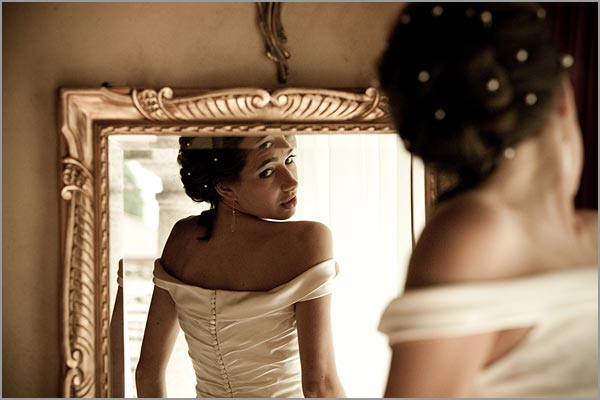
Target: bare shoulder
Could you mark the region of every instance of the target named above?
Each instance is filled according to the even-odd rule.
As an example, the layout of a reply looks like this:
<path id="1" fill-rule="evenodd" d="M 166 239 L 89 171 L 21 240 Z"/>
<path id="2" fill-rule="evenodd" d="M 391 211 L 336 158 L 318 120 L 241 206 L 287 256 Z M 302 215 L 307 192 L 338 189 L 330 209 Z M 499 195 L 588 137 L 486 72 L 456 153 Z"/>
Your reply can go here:
<path id="1" fill-rule="evenodd" d="M 174 224 L 170 234 L 167 240 L 167 244 L 175 239 L 181 238 L 182 235 L 187 235 L 194 232 L 198 230 L 198 215 L 192 215 L 179 220 Z"/>
<path id="2" fill-rule="evenodd" d="M 330 229 L 324 224 L 319 222 L 313 221 L 297 221 L 293 223 L 295 224 L 295 229 L 298 229 L 299 233 L 309 237 L 313 237 L 318 240 L 331 238 L 332 235 Z"/>
<path id="3" fill-rule="evenodd" d="M 484 199 L 472 196 L 453 199 L 440 205 L 424 229 L 412 254 L 407 279 L 407 286 L 412 287 L 443 283 L 453 283 L 495 279 L 505 277 L 510 273 L 505 266 L 510 265 L 518 255 L 519 241 L 519 231 L 510 212 L 503 207 Z"/>
<path id="4" fill-rule="evenodd" d="M 319 222 L 311 221 L 290 221 L 281 223 L 282 234 L 278 235 L 278 240 L 285 244 L 285 256 L 292 260 L 298 260 L 294 264 L 298 265 L 298 274 L 309 268 L 319 263 L 327 260 L 333 258 L 333 243 L 332 234 L 330 230 L 326 225 Z"/>
<path id="5" fill-rule="evenodd" d="M 304 221 L 291 221 L 279 223 L 278 224 L 286 233 L 295 237 L 308 240 L 313 242 L 330 241 L 332 237 L 332 234 L 329 228 L 325 224 L 314 221 Z"/>
<path id="6" fill-rule="evenodd" d="M 198 216 L 188 216 L 177 221 L 173 226 L 165 244 L 161 258 L 163 265 L 172 265 L 177 256 L 181 252 L 182 248 L 185 244 L 185 239 L 191 235 L 198 231 L 199 227 L 197 223 Z"/>

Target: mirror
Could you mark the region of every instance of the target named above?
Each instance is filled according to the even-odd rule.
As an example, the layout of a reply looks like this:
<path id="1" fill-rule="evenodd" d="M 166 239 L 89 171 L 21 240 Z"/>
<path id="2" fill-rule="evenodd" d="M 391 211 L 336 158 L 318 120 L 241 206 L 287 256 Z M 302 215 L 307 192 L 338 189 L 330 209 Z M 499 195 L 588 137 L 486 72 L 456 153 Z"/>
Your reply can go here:
<path id="1" fill-rule="evenodd" d="M 64 89 L 60 91 L 61 181 L 61 256 L 63 261 L 62 314 L 63 397 L 106 397 L 120 395 L 116 386 L 123 388 L 125 396 L 134 396 L 131 371 L 135 366 L 145 319 L 147 292 L 152 289 L 152 262 L 159 254 L 175 219 L 202 212 L 203 207 L 184 196 L 176 161 L 179 135 L 216 136 L 283 134 L 296 134 L 300 182 L 298 211 L 292 219 L 310 219 L 328 224 L 334 236 L 334 256 L 340 265 L 341 275 L 333 298 L 332 313 L 336 358 L 341 379 L 350 397 L 378 397 L 383 393 L 389 358 L 387 342 L 376 330 L 382 307 L 402 289 L 406 263 L 416 232 L 424 222 L 426 205 L 434 199 L 434 182 L 400 145 L 391 125 L 386 100 L 373 88 L 362 90 L 340 90 L 287 88 L 276 90 L 244 88 L 217 90 L 98 89 Z M 195 380 L 184 342 L 180 341 L 172 355 L 182 360 L 170 363 L 170 373 L 178 377 L 176 392 L 169 388 L 169 396 L 194 397 Z M 118 298 L 122 299 L 123 326 L 116 335 L 110 318 L 118 315 Z M 118 297 L 117 272 L 120 259 L 123 265 L 123 290 Z M 373 375 L 365 377 L 365 364 Z M 141 238 L 143 246 L 132 239 Z"/>

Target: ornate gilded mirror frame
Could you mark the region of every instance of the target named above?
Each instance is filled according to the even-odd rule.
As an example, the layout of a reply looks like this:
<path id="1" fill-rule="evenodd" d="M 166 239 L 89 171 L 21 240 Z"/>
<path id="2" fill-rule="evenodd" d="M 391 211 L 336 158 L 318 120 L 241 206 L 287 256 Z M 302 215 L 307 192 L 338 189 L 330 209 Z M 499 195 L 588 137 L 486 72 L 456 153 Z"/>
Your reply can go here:
<path id="1" fill-rule="evenodd" d="M 61 89 L 59 95 L 60 177 L 62 286 L 61 291 L 61 323 L 63 371 L 62 389 L 64 397 L 110 397 L 109 372 L 109 226 L 108 203 L 108 136 L 113 135 L 263 135 L 267 132 L 308 133 L 393 133 L 386 99 L 374 87 L 363 90 L 338 90 L 291 88 L 272 90 L 245 88 L 215 90 L 129 89 L 92 88 L 88 89 Z"/>

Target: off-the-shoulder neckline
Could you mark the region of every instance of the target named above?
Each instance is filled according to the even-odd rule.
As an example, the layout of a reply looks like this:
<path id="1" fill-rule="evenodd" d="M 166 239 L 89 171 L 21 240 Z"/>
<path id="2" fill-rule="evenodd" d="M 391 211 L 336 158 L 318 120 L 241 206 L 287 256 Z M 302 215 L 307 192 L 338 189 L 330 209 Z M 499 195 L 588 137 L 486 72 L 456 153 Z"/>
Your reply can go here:
<path id="1" fill-rule="evenodd" d="M 309 274 L 314 273 L 315 270 L 331 264 L 334 266 L 337 274 L 338 268 L 334 258 L 331 258 L 318 263 L 312 266 L 290 280 L 279 285 L 269 290 L 263 291 L 242 290 L 220 289 L 213 289 L 207 288 L 197 285 L 184 282 L 167 272 L 160 261 L 160 259 L 155 259 L 155 269 L 158 264 L 162 273 L 174 283 L 180 285 L 199 289 L 201 290 L 213 292 L 213 291 L 235 293 L 239 294 L 248 293 L 272 293 L 277 292 Z M 155 275 L 154 277 L 163 281 L 167 281 Z"/>

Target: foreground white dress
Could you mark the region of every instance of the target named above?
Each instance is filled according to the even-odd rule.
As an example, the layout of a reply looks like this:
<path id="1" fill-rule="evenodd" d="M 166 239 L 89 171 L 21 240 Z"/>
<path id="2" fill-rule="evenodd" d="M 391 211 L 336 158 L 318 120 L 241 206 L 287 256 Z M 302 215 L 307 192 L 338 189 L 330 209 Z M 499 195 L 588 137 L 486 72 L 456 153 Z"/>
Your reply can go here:
<path id="1" fill-rule="evenodd" d="M 472 397 L 598 397 L 598 267 L 594 267 L 572 268 L 521 278 L 490 282 L 440 285 L 410 290 L 391 302 L 384 312 L 379 327 L 380 331 L 388 335 L 391 344 L 403 341 L 460 336 L 514 328 L 533 327 L 524 340 L 504 356 L 483 370 L 477 380 Z"/>
<path id="2" fill-rule="evenodd" d="M 330 294 L 339 268 L 333 259 L 319 263 L 293 279 L 267 292 L 247 291 L 213 290 L 185 284 L 166 272 L 156 259 L 153 280 L 155 285 L 168 291 L 176 304 L 180 325 L 187 341 L 197 380 L 196 391 L 197 397 L 303 397 L 294 304 Z"/>

